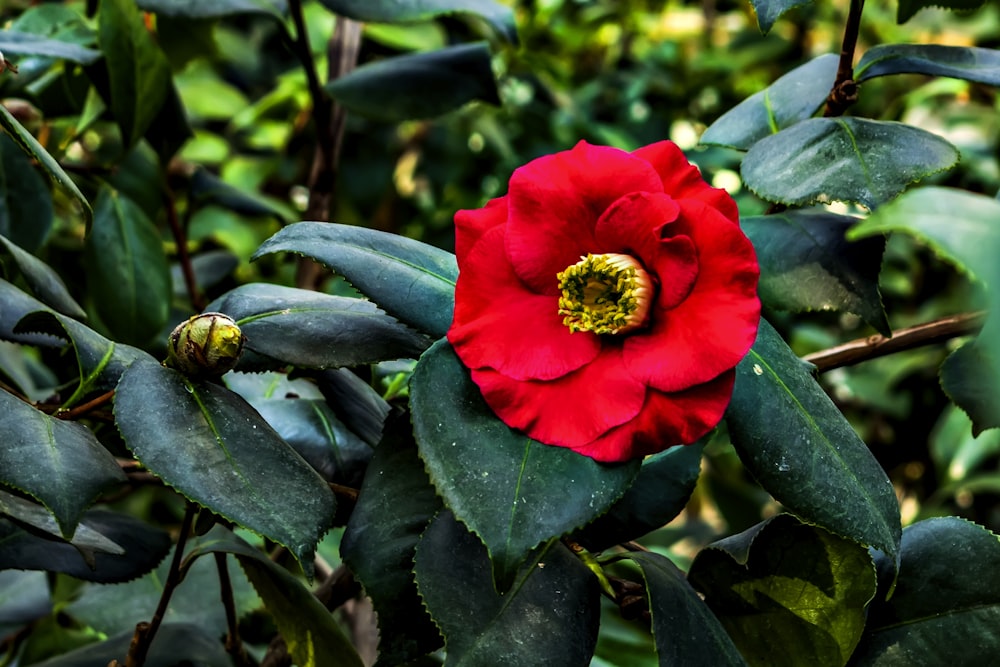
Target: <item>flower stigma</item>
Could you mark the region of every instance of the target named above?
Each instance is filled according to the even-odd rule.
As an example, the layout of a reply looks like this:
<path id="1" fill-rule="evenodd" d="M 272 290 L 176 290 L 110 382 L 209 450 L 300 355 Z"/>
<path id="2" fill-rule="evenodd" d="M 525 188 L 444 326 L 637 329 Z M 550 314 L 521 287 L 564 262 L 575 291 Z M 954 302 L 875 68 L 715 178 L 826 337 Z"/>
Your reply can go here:
<path id="1" fill-rule="evenodd" d="M 654 294 L 652 279 L 638 261 L 629 255 L 614 253 L 595 255 L 589 254 L 557 275 L 561 293 L 558 313 L 564 316 L 563 323 L 571 332 L 588 331 L 598 334 L 622 334 L 631 332 L 645 326 Z"/>

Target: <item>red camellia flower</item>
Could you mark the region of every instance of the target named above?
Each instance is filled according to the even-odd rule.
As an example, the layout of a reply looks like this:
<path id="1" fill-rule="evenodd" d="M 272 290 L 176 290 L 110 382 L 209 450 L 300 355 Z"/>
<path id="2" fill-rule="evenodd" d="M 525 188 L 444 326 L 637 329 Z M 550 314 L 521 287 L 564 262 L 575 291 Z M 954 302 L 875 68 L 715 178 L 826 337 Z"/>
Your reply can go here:
<path id="1" fill-rule="evenodd" d="M 580 143 L 571 150 L 539 158 L 513 172 L 507 195 L 490 201 L 484 208 L 456 213 L 456 249 L 460 272 L 456 288 L 454 320 L 447 337 L 491 408 L 506 424 L 543 443 L 565 447 L 602 462 L 624 461 L 695 441 L 717 425 L 730 401 L 737 365 L 755 340 L 761 308 L 756 293 L 759 271 L 752 245 L 739 228 L 737 207 L 725 191 L 708 186 L 674 143 L 665 141 L 632 152 Z"/>

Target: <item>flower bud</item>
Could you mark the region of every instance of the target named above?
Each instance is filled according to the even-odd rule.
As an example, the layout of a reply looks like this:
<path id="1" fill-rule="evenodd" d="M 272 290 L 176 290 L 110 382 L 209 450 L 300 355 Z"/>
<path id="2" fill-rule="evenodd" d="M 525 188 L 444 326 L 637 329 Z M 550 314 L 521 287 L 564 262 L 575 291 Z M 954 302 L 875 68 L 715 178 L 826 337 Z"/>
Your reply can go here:
<path id="1" fill-rule="evenodd" d="M 245 337 L 233 319 L 221 313 L 204 313 L 190 318 L 176 327 L 169 337 L 168 348 L 167 365 L 191 377 L 217 377 L 234 368 L 243 350 Z"/>

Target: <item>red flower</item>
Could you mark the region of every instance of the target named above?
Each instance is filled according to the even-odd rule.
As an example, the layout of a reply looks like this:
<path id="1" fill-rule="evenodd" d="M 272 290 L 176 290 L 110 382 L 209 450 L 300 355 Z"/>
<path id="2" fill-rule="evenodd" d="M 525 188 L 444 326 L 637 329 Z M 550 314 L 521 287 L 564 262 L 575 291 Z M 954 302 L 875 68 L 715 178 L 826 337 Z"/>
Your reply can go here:
<path id="1" fill-rule="evenodd" d="M 600 461 L 622 461 L 695 441 L 718 424 L 730 400 L 737 366 L 756 338 L 760 307 L 756 292 L 759 271 L 752 245 L 739 228 L 736 204 L 724 191 L 708 186 L 675 144 L 665 141 L 632 152 L 580 143 L 572 150 L 539 158 L 513 172 L 507 195 L 490 201 L 484 208 L 456 213 L 456 246 L 459 268 L 454 319 L 447 337 L 491 408 L 506 424 L 543 443 L 567 447 Z"/>

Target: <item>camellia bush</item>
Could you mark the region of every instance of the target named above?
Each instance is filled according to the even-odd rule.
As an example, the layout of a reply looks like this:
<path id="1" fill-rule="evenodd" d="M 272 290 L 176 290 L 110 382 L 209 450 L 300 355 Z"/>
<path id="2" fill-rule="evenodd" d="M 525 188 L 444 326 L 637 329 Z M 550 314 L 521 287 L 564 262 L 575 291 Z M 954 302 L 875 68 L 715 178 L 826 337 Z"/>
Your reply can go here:
<path id="1" fill-rule="evenodd" d="M 902 0 L 892 3 L 751 0 L 750 5 L 472 0 L 83 0 L 0 5 L 0 581 L 0 665 L 20 666 L 687 665 L 986 665 L 1000 652 L 1000 505 L 1000 322 L 1000 139 L 998 9 L 979 0 Z"/>

